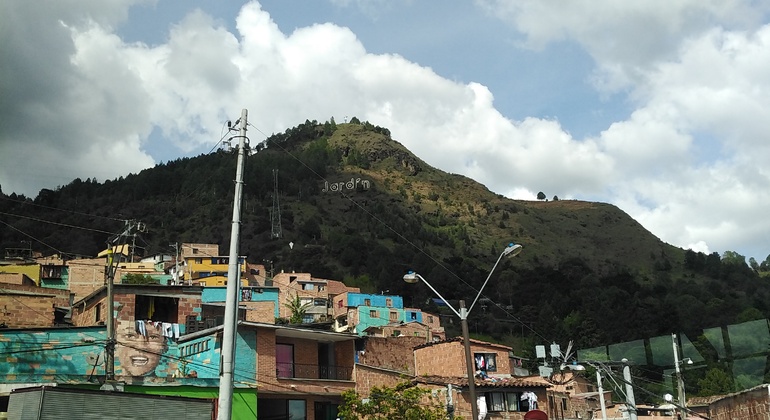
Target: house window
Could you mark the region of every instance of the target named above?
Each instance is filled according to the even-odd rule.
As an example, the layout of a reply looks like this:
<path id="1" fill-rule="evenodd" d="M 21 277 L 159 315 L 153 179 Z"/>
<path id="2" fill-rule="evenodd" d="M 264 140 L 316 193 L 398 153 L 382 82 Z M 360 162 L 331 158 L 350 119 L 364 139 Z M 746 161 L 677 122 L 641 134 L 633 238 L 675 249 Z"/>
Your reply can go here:
<path id="1" fill-rule="evenodd" d="M 149 320 L 161 322 L 174 323 L 178 322 L 178 299 L 170 297 L 135 295 L 135 302 L 134 312 L 136 320 Z"/>
<path id="2" fill-rule="evenodd" d="M 288 400 L 288 418 L 294 420 L 307 420 L 306 408 L 306 404 L 305 400 Z"/>
<path id="3" fill-rule="evenodd" d="M 342 299 L 338 301 L 338 308 L 343 308 L 343 306 L 344 304 Z"/>
<path id="4" fill-rule="evenodd" d="M 304 283 L 302 286 L 302 290 L 309 291 L 315 290 L 314 289 L 314 285 L 310 283 Z"/>
<path id="5" fill-rule="evenodd" d="M 276 377 L 290 378 L 294 377 L 293 345 L 289 344 L 284 344 L 276 343 Z"/>
<path id="6" fill-rule="evenodd" d="M 395 337 L 397 337 L 401 335 L 401 331 L 399 330 L 394 330 L 392 335 Z"/>
<path id="7" fill-rule="evenodd" d="M 97 324 L 100 320 L 101 322 L 101 303 L 100 303 L 96 305 L 95 306 L 95 321 Z"/>
<path id="8" fill-rule="evenodd" d="M 429 323 L 433 323 L 434 322 L 433 317 L 434 316 L 428 316 L 428 321 Z"/>
<path id="9" fill-rule="evenodd" d="M 525 405 L 528 407 L 528 405 L 522 403 L 522 393 L 516 392 L 488 392 L 484 394 L 487 404 L 488 410 L 491 412 L 511 412 L 528 411 Z"/>
<path id="10" fill-rule="evenodd" d="M 393 303 L 391 298 L 386 298 L 386 306 L 388 307 L 392 307 L 393 305 Z"/>
<path id="11" fill-rule="evenodd" d="M 398 321 L 398 313 L 393 311 L 391 311 L 389 315 L 389 320 L 392 321 Z"/>
<path id="12" fill-rule="evenodd" d="M 410 320 L 415 321 L 417 320 L 417 313 L 415 312 L 410 312 Z"/>
<path id="13" fill-rule="evenodd" d="M 364 299 L 364 306 L 371 306 L 371 299 Z"/>
<path id="14" fill-rule="evenodd" d="M 369 314 L 371 318 L 379 318 L 379 314 L 377 310 L 370 310 L 370 312 Z"/>
<path id="15" fill-rule="evenodd" d="M 475 353 L 474 356 L 476 370 L 480 370 L 484 371 L 495 372 L 497 371 L 496 366 L 496 353 Z"/>
<path id="16" fill-rule="evenodd" d="M 194 262 L 197 264 L 202 264 L 202 258 L 196 258 L 195 257 Z"/>

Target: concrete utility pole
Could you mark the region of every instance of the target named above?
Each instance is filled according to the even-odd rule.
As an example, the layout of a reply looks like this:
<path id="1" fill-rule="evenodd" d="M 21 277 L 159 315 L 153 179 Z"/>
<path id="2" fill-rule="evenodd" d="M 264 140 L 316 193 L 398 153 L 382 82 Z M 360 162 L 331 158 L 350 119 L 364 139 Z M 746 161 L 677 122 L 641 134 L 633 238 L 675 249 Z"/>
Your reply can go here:
<path id="1" fill-rule="evenodd" d="M 677 337 L 674 332 L 672 335 L 672 341 L 674 357 L 675 371 L 677 379 L 678 396 L 678 400 L 679 404 L 678 410 L 680 413 L 680 418 L 685 419 L 687 415 L 684 382 L 680 367 L 681 362 L 679 358 L 679 354 L 677 344 Z"/>
<path id="2" fill-rule="evenodd" d="M 623 367 L 623 375 L 625 384 L 626 392 L 626 399 L 628 410 L 630 420 L 637 420 L 637 413 L 634 394 L 631 375 L 630 372 L 630 367 L 627 359 L 623 359 L 624 366 Z"/>
<path id="3" fill-rule="evenodd" d="M 604 395 L 604 391 L 602 385 L 602 378 L 601 373 L 599 367 L 596 370 L 596 375 L 598 387 L 600 405 L 602 416 L 602 420 L 607 420 L 607 415 L 606 411 Z"/>
<path id="4" fill-rule="evenodd" d="M 220 376 L 218 407 L 218 420 L 230 420 L 232 415 L 233 377 L 237 328 L 240 287 L 239 242 L 239 234 L 241 211 L 241 205 L 247 124 L 247 110 L 243 109 L 241 114 L 238 153 L 232 222 L 227 283 L 225 316 L 221 356 L 222 360 Z"/>

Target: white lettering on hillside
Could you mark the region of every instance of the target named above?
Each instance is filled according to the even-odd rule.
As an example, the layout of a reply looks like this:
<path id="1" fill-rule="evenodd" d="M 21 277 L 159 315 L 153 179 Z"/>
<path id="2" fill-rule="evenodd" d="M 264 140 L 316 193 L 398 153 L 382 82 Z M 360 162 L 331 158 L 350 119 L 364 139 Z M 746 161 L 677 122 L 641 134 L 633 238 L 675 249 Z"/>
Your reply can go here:
<path id="1" fill-rule="evenodd" d="M 356 190 L 359 186 L 364 189 L 370 189 L 370 181 L 365 179 L 357 178 L 352 178 L 346 182 L 339 182 L 329 183 L 328 181 L 324 181 L 324 186 L 321 192 L 338 192 L 348 190 Z"/>

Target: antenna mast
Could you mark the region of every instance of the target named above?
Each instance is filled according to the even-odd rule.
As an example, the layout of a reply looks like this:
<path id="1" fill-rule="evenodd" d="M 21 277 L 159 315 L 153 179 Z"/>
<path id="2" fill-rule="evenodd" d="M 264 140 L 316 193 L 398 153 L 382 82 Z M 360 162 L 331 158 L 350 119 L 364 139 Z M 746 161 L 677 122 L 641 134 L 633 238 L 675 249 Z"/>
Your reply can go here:
<path id="1" fill-rule="evenodd" d="M 278 169 L 273 169 L 274 180 L 274 184 L 273 203 L 271 213 L 271 222 L 272 226 L 271 237 L 274 238 L 282 238 L 282 233 L 281 220 L 279 199 L 278 186 L 278 179 L 277 181 Z"/>

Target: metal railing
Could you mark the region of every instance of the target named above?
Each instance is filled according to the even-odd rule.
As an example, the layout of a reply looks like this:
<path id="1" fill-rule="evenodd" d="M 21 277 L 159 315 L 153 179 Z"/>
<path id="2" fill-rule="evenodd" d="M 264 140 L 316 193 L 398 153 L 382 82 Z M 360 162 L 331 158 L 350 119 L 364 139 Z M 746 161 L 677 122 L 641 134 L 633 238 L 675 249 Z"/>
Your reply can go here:
<path id="1" fill-rule="evenodd" d="M 319 379 L 328 380 L 352 380 L 352 367 L 348 367 L 328 365 L 322 365 L 302 364 L 286 362 L 276 362 L 276 377 L 281 378 Z"/>

